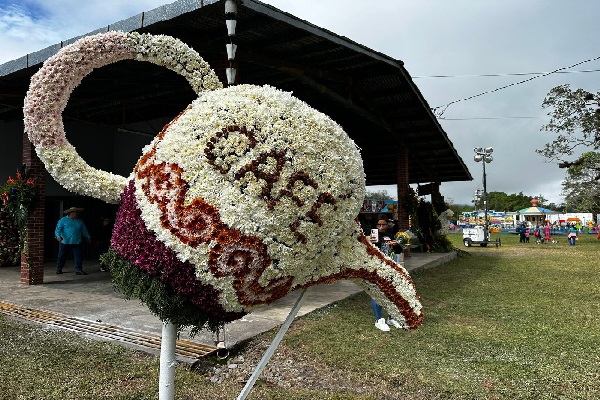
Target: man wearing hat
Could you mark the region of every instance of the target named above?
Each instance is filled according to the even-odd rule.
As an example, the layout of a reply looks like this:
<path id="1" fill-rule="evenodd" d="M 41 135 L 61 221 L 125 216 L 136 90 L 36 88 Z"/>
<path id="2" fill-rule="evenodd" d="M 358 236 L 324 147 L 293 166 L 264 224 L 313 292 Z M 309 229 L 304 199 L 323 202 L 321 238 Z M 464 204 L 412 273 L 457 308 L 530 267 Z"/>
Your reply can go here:
<path id="1" fill-rule="evenodd" d="M 91 237 L 83 221 L 77 216 L 84 210 L 81 208 L 71 207 L 62 213 L 67 214 L 58 221 L 55 231 L 56 238 L 59 243 L 59 250 L 56 273 L 61 275 L 66 259 L 67 253 L 72 250 L 75 261 L 75 271 L 76 275 L 88 275 L 82 269 L 82 258 L 80 245 L 82 241 L 82 238 L 86 238 L 87 242 L 91 244 Z"/>

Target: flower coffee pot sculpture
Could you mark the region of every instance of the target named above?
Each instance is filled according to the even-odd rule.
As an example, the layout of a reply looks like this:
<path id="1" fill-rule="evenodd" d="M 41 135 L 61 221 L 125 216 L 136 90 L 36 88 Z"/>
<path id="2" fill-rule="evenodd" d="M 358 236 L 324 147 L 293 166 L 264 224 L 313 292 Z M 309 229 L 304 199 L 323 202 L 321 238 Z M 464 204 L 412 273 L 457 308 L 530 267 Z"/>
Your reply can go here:
<path id="1" fill-rule="evenodd" d="M 421 303 L 408 273 L 368 242 L 356 221 L 364 196 L 365 179 L 359 149 L 338 124 L 290 94 L 268 86 L 239 85 L 224 89 L 211 68 L 193 49 L 172 37 L 114 31 L 82 38 L 50 57 L 33 77 L 24 104 L 25 129 L 39 156 L 54 179 L 70 191 L 120 205 L 111 242 L 110 259 L 117 276 L 129 277 L 116 282 L 127 291 L 142 281 L 162 284 L 164 297 L 158 300 L 149 296 L 141 299 L 163 320 L 170 320 L 177 324 L 214 327 L 239 318 L 259 306 L 272 303 L 291 291 L 341 279 L 351 279 L 385 307 L 392 317 L 409 328 L 420 326 L 423 316 Z M 168 68 L 185 77 L 198 95 L 197 99 L 162 130 L 146 148 L 130 176 L 124 177 L 90 167 L 66 139 L 61 115 L 72 91 L 93 69 L 124 59 L 148 61 Z"/>

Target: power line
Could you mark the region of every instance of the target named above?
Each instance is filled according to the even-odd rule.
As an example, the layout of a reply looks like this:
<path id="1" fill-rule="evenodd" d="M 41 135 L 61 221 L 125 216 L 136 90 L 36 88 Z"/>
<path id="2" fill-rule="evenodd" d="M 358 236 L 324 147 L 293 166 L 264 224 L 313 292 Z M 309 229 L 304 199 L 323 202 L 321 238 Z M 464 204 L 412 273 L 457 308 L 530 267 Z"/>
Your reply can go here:
<path id="1" fill-rule="evenodd" d="M 552 73 L 563 74 L 577 73 L 581 73 L 600 72 L 600 69 L 593 69 L 589 70 L 577 70 L 567 71 L 545 72 L 534 72 L 512 73 L 485 74 L 458 75 L 439 75 L 417 76 L 410 76 L 414 79 L 433 78 L 455 78 L 478 77 L 495 77 L 518 76 L 543 75 L 548 75 Z"/>
<path id="2" fill-rule="evenodd" d="M 594 58 L 582 61 L 567 67 L 559 68 L 553 71 L 534 76 L 524 80 L 506 85 L 489 91 L 484 92 L 461 99 L 450 102 L 444 105 L 432 108 L 433 113 L 439 118 L 441 117 L 450 105 L 463 101 L 471 100 L 472 99 L 487 94 L 492 93 L 514 86 L 528 82 L 538 78 L 546 76 L 566 70 L 570 69 L 582 64 L 600 59 L 600 56 Z"/>
<path id="3" fill-rule="evenodd" d="M 544 116 L 507 116 L 503 117 L 480 117 L 458 118 L 452 118 L 438 117 L 439 120 L 451 121 L 455 121 L 478 120 L 493 120 L 516 119 L 535 119 L 544 118 Z"/>

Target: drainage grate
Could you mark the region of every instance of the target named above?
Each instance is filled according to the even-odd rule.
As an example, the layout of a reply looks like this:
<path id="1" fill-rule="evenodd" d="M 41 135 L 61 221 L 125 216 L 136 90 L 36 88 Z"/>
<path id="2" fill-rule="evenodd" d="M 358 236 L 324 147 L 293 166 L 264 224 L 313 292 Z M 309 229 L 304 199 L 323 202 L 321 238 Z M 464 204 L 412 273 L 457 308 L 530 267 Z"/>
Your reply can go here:
<path id="1" fill-rule="evenodd" d="M 34 322 L 41 323 L 79 333 L 93 335 L 108 340 L 117 341 L 147 349 L 160 350 L 161 339 L 160 336 L 139 332 L 122 327 L 65 316 L 58 314 L 24 307 L 0 301 L 0 313 Z M 187 340 L 176 340 L 176 354 L 188 358 L 199 358 L 217 350 L 216 347 Z"/>

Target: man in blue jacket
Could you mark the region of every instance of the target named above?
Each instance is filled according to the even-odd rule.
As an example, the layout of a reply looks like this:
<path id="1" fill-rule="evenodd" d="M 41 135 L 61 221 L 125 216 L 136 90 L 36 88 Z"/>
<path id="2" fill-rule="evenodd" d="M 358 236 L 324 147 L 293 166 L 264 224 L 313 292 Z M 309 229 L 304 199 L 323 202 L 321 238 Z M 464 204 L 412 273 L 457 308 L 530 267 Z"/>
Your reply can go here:
<path id="1" fill-rule="evenodd" d="M 84 210 L 81 208 L 72 207 L 62 212 L 67 215 L 63 217 L 58 221 L 55 231 L 55 236 L 59 244 L 59 250 L 56 273 L 61 275 L 66 260 L 67 252 L 73 251 L 75 262 L 75 271 L 76 275 L 88 275 L 82 269 L 82 263 L 81 244 L 83 237 L 91 244 L 91 237 L 83 221 L 79 217 L 79 213 Z"/>

